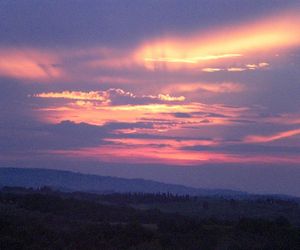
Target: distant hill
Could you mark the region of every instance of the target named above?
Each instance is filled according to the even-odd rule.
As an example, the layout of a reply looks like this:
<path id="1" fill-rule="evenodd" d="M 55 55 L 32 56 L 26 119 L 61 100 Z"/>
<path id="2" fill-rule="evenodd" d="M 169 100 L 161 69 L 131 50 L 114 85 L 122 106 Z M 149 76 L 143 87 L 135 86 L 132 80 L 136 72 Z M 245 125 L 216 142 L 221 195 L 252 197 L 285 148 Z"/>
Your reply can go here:
<path id="1" fill-rule="evenodd" d="M 247 193 L 229 190 L 215 190 L 194 188 L 181 185 L 167 184 L 154 181 L 141 179 L 129 179 L 113 177 L 84 174 L 67 171 L 44 169 L 12 168 L 0 168 L 0 186 L 17 186 L 37 188 L 44 186 L 49 186 L 64 191 L 81 191 L 101 193 L 110 193 L 114 192 L 125 193 L 132 192 L 155 193 L 169 193 L 181 195 L 186 195 L 219 196 L 242 196 L 247 195 Z"/>

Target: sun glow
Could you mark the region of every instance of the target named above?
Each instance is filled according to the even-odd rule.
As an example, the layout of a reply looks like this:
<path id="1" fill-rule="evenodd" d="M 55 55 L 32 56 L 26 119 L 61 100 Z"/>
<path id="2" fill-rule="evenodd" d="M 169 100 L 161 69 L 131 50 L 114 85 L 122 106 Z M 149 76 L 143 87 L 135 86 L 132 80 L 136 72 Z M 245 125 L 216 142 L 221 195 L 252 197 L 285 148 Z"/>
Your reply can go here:
<path id="1" fill-rule="evenodd" d="M 151 69 L 155 69 L 162 66 L 168 69 L 178 69 L 184 67 L 195 67 L 208 61 L 229 59 L 243 56 L 245 54 L 250 54 L 257 51 L 270 51 L 276 48 L 286 48 L 300 44 L 300 32 L 299 28 L 300 22 L 300 18 L 296 14 L 290 13 L 284 14 L 266 18 L 254 23 L 249 23 L 236 27 L 226 27 L 218 31 L 212 31 L 202 34 L 193 35 L 187 38 L 173 37 L 168 37 L 147 42 L 140 47 L 136 53 L 136 58 L 143 61 L 146 68 Z"/>

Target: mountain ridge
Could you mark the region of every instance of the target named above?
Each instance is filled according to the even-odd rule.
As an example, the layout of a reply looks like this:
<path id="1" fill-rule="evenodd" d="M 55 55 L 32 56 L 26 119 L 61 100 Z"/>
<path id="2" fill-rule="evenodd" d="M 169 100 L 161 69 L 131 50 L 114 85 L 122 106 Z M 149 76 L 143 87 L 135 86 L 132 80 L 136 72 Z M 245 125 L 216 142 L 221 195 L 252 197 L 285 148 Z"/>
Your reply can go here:
<path id="1" fill-rule="evenodd" d="M 238 191 L 226 189 L 210 189 L 190 187 L 184 185 L 163 183 L 157 181 L 137 178 L 131 179 L 117 177 L 96 175 L 92 174 L 85 174 L 71 171 L 50 169 L 32 168 L 8 168 L 2 167 L 0 170 L 0 186 L 19 186 L 37 188 L 43 186 L 50 186 L 62 190 L 77 191 L 94 192 L 98 193 L 113 192 L 125 193 L 132 192 L 155 193 L 169 193 L 181 195 L 185 195 L 230 196 L 239 196 L 248 195 L 247 192 Z"/>
<path id="2" fill-rule="evenodd" d="M 35 168 L 22 168 L 0 167 L 0 187 L 8 186 L 12 187 L 16 187 L 39 188 L 44 186 L 48 186 L 56 190 L 70 192 L 79 191 L 91 193 L 170 193 L 180 195 L 203 196 L 217 196 L 226 198 L 243 199 L 259 199 L 263 197 L 268 198 L 277 198 L 287 200 L 296 200 L 300 201 L 300 197 L 283 194 L 261 194 L 251 193 L 244 191 L 225 189 L 196 188 L 178 184 L 173 184 L 140 178 L 126 178 L 109 176 L 105 176 L 94 174 L 88 174 L 66 170 Z"/>

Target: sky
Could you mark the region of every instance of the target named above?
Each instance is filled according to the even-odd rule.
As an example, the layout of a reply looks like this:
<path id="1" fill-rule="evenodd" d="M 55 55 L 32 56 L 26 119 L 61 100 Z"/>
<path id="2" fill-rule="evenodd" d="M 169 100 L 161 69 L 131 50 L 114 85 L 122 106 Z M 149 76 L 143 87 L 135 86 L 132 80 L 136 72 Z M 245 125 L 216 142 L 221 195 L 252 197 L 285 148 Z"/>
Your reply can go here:
<path id="1" fill-rule="evenodd" d="M 259 193 L 276 193 L 300 196 L 300 23 L 300 0 L 254 0 L 250 1 L 232 0 L 149 0 L 69 1 L 47 0 L 43 1 L 33 0 L 21 1 L 1 0 L 0 5 L 0 167 L 11 167 L 50 168 L 130 178 L 141 178 L 205 188 L 224 188 Z"/>

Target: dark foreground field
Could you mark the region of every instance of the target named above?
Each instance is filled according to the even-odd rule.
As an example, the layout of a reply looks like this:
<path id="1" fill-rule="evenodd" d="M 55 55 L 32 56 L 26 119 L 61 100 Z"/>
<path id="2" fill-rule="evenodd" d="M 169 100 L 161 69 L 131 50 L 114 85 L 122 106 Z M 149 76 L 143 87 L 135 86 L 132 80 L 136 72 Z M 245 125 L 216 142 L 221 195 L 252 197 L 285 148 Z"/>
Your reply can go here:
<path id="1" fill-rule="evenodd" d="M 37 190 L 20 188 L 3 188 L 0 193 L 0 249 L 100 249 L 206 249 L 300 249 L 300 230 L 299 226 L 300 206 L 297 200 L 286 200 L 264 197 L 254 199 L 242 200 L 227 199 L 218 197 L 201 197 L 179 196 L 168 194 L 108 194 L 104 195 L 83 193 L 64 193 L 45 188 Z"/>

